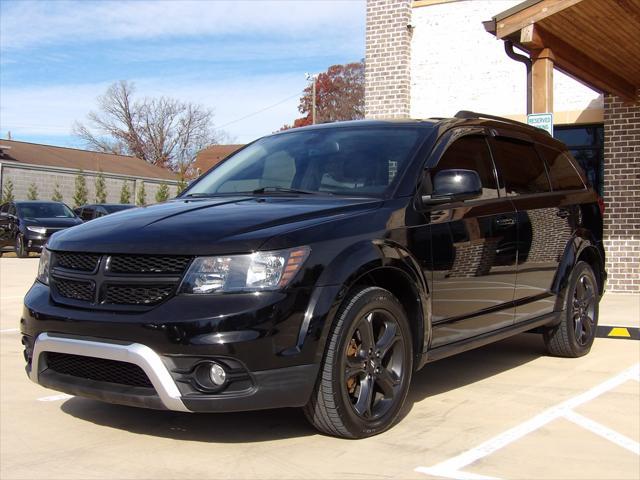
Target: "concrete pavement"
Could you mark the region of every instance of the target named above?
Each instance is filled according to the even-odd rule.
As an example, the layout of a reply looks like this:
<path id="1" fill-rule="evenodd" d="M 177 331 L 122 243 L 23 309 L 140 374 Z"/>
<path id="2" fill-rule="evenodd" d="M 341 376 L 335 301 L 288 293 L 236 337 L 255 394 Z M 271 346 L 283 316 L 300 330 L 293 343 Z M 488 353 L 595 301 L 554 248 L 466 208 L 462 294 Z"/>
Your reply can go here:
<path id="1" fill-rule="evenodd" d="M 640 442 L 640 384 L 637 379 L 637 366 L 640 361 L 640 341 L 597 339 L 591 354 L 578 360 L 546 357 L 540 336 L 526 334 L 431 364 L 415 375 L 402 421 L 386 433 L 366 440 L 348 441 L 319 435 L 307 424 L 300 410 L 291 409 L 229 414 L 187 414 L 137 409 L 64 396 L 29 382 L 24 372 L 18 326 L 22 298 L 35 276 L 38 260 L 2 258 L 0 262 L 0 474 L 1 479 L 68 478 L 327 478 L 471 478 L 507 478 L 636 479 L 640 477 L 640 458 L 635 450 Z M 601 306 L 601 322 L 638 322 L 638 302 L 606 296 Z"/>

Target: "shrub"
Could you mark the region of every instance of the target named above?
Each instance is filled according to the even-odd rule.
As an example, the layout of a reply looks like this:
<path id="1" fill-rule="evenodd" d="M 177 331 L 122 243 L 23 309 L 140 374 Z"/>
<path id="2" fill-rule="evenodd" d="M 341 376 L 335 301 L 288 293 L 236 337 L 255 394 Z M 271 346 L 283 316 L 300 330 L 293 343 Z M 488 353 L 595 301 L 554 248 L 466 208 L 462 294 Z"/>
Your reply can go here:
<path id="1" fill-rule="evenodd" d="M 169 197 L 169 189 L 167 184 L 163 182 L 160 185 L 156 192 L 155 197 L 156 202 L 160 203 L 163 202 L 167 201 Z"/>
<path id="2" fill-rule="evenodd" d="M 27 193 L 27 199 L 30 200 L 38 200 L 38 190 L 36 185 L 33 182 L 29 185 Z"/>
<path id="3" fill-rule="evenodd" d="M 128 182 L 125 180 L 123 183 L 120 194 L 120 203 L 123 204 L 130 204 L 131 202 L 131 192 L 128 185 Z"/>
<path id="4" fill-rule="evenodd" d="M 78 207 L 86 204 L 88 200 L 88 193 L 86 185 L 86 180 L 81 170 L 80 173 L 76 176 L 75 181 L 75 189 L 73 197 L 73 201 L 74 207 Z"/>

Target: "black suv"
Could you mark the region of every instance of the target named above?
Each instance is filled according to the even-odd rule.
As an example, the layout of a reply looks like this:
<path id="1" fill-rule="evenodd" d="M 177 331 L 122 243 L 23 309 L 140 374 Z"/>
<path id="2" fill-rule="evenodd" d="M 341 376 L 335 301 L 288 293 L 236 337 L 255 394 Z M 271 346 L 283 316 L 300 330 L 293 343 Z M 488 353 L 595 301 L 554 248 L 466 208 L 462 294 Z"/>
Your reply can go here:
<path id="1" fill-rule="evenodd" d="M 37 280 L 26 296 L 21 328 L 28 374 L 33 381 L 56 390 L 114 403 L 187 412 L 221 412 L 279 407 L 303 407 L 310 422 L 326 434 L 352 438 L 371 436 L 390 427 L 402 408 L 413 372 L 427 363 L 525 331 L 541 332 L 550 354 L 571 357 L 587 354 L 593 342 L 606 275 L 602 235 L 602 204 L 564 145 L 540 130 L 498 118 L 462 112 L 456 118 L 415 121 L 362 121 L 320 125 L 278 133 L 253 142 L 198 179 L 176 200 L 99 219 L 53 236 L 41 260 Z"/>
<path id="2" fill-rule="evenodd" d="M 13 248 L 17 256 L 21 258 L 28 256 L 30 252 L 40 252 L 52 234 L 59 231 L 82 223 L 65 203 L 51 201 L 11 201 L 0 206 L 0 256 L 5 248 Z"/>

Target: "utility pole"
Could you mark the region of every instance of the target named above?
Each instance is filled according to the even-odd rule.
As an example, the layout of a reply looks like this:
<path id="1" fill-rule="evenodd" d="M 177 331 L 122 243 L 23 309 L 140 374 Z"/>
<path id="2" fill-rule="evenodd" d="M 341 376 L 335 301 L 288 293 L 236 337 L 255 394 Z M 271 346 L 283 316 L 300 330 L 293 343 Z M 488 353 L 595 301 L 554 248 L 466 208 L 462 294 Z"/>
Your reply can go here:
<path id="1" fill-rule="evenodd" d="M 316 78 L 317 77 L 313 76 L 312 91 L 312 124 L 316 124 Z"/>
<path id="2" fill-rule="evenodd" d="M 306 76 L 307 81 L 312 81 L 312 118 L 312 124 L 316 124 L 316 85 L 318 74 L 313 74 L 305 73 L 305 78 Z"/>

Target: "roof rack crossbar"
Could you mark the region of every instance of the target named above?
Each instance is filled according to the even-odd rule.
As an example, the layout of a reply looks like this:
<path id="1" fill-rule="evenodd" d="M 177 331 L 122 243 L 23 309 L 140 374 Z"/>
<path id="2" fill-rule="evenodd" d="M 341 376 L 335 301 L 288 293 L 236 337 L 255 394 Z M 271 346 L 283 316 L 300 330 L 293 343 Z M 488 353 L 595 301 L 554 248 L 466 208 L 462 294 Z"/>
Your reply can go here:
<path id="1" fill-rule="evenodd" d="M 463 119 L 489 119 L 511 124 L 521 126 L 527 127 L 530 129 L 534 129 L 537 131 L 543 131 L 548 134 L 549 133 L 545 131 L 522 122 L 503 117 L 480 113 L 465 110 L 461 110 L 454 115 L 454 118 Z"/>

